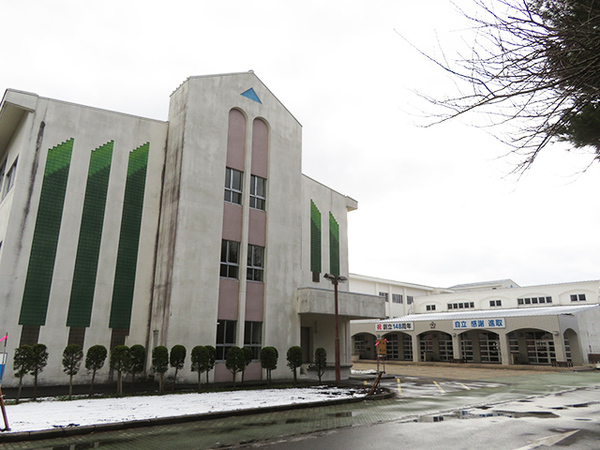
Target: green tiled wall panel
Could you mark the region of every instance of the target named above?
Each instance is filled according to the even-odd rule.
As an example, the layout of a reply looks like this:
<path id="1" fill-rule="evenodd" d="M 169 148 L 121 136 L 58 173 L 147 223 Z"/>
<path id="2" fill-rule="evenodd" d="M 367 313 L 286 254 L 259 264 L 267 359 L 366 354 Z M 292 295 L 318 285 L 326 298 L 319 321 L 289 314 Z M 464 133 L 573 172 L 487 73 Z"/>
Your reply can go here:
<path id="1" fill-rule="evenodd" d="M 19 320 L 19 325 L 29 325 L 40 326 L 45 324 L 50 290 L 51 286 L 63 209 L 74 139 L 71 139 L 48 150 L 48 154 L 44 173 L 29 262 L 25 284 Z"/>
<path id="2" fill-rule="evenodd" d="M 310 258 L 311 272 L 321 273 L 321 214 L 313 201 L 311 199 L 311 212 L 310 245 L 311 249 Z"/>
<path id="3" fill-rule="evenodd" d="M 88 327 L 90 323 L 96 280 L 102 232 L 105 213 L 107 193 L 114 141 L 111 141 L 91 152 L 87 182 L 74 272 L 67 321 L 67 326 L 74 327 Z"/>
<path id="4" fill-rule="evenodd" d="M 109 326 L 111 328 L 129 328 L 131 319 L 133 297 L 135 285 L 136 269 L 138 254 L 146 174 L 149 147 L 149 143 L 147 143 L 130 153 L 125 193 L 117 259 Z"/>
<path id="5" fill-rule="evenodd" d="M 340 261 L 339 250 L 340 246 L 339 239 L 339 225 L 330 211 L 329 216 L 329 232 L 330 254 L 330 270 L 333 275 L 340 276 Z"/>

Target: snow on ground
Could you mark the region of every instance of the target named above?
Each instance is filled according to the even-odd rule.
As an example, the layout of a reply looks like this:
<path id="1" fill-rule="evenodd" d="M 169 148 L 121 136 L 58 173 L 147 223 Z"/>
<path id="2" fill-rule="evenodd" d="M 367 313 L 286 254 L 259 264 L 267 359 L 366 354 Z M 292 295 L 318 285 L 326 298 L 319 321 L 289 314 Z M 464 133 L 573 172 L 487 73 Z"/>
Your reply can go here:
<path id="1" fill-rule="evenodd" d="M 351 375 L 377 375 L 378 372 L 377 371 L 373 369 L 367 370 L 361 370 L 351 369 Z"/>
<path id="2" fill-rule="evenodd" d="M 147 419 L 247 409 L 323 401 L 345 398 L 364 397 L 365 393 L 350 389 L 340 389 L 332 387 L 309 388 L 246 390 L 212 393 L 199 393 L 95 399 L 83 399 L 68 401 L 59 401 L 48 397 L 37 402 L 28 402 L 17 405 L 7 405 L 6 408 L 11 432 L 19 432 L 39 430 L 78 425 L 79 426 Z"/>

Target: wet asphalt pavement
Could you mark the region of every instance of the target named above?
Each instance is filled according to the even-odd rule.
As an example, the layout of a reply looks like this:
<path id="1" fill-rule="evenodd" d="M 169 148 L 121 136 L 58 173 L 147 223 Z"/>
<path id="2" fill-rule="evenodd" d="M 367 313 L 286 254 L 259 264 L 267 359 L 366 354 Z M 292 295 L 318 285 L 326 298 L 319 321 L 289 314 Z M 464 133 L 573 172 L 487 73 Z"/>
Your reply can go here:
<path id="1" fill-rule="evenodd" d="M 421 368 L 387 365 L 387 375 L 382 384 L 397 394 L 392 399 L 243 416 L 138 429 L 133 429 L 42 441 L 33 441 L 0 445 L 1 449 L 79 449 L 90 448 L 113 449 L 198 449 L 221 448 L 325 449 L 380 449 L 384 448 L 431 449 L 523 449 L 562 447 L 581 449 L 600 449 L 600 388 L 600 372 L 504 371 L 500 369 L 438 368 Z M 370 383 L 372 378 L 364 375 L 365 382 Z"/>

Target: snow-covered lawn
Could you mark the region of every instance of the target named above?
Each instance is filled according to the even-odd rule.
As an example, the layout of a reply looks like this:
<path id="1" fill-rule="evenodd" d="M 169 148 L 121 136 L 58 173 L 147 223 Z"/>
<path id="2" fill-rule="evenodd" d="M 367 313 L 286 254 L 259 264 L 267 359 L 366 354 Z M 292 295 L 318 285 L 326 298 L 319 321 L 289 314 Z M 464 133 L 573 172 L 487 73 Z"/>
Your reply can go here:
<path id="1" fill-rule="evenodd" d="M 6 408 L 11 432 L 19 432 L 51 429 L 56 427 L 79 426 L 186 415 L 238 410 L 324 401 L 345 398 L 354 398 L 366 396 L 364 392 L 351 389 L 340 389 L 333 387 L 247 390 L 213 393 L 200 393 L 96 399 L 81 399 L 69 401 L 59 401 L 49 398 L 36 402 L 28 402 L 17 405 L 7 405 Z M 4 425 L 0 419 L 0 428 Z"/>

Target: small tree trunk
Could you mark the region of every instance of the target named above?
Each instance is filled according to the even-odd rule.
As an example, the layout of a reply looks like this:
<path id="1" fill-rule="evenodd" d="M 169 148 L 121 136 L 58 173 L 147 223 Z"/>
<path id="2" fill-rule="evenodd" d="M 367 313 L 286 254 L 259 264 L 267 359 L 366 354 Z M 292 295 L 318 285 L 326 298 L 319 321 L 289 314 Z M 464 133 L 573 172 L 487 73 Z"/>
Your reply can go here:
<path id="1" fill-rule="evenodd" d="M 207 370 L 206 373 L 206 382 L 208 385 L 209 381 L 209 370 Z"/>
<path id="2" fill-rule="evenodd" d="M 295 366 L 293 371 L 294 379 L 294 385 L 298 384 L 297 383 L 297 369 Z"/>
<path id="3" fill-rule="evenodd" d="M 91 397 L 92 395 L 92 394 L 94 383 L 96 372 L 95 368 L 92 373 L 92 376 L 90 388 L 88 397 Z"/>
<path id="4" fill-rule="evenodd" d="M 21 396 L 22 382 L 23 376 L 22 374 L 19 378 L 19 382 L 17 394 L 16 400 L 16 404 L 19 404 L 20 396 Z"/>
<path id="5" fill-rule="evenodd" d="M 159 393 L 162 394 L 163 394 L 163 373 L 159 373 Z"/>
<path id="6" fill-rule="evenodd" d="M 198 391 L 201 391 L 201 373 L 202 372 L 198 371 Z"/>
<path id="7" fill-rule="evenodd" d="M 122 373 L 119 369 L 118 371 L 117 386 L 117 396 L 121 396 L 122 394 Z"/>
<path id="8" fill-rule="evenodd" d="M 37 399 L 37 382 L 38 374 L 37 370 L 34 374 L 34 389 L 33 400 L 36 401 Z"/>
<path id="9" fill-rule="evenodd" d="M 74 375 L 70 374 L 69 385 L 69 395 L 68 399 L 71 400 L 72 398 L 72 382 L 73 376 Z"/>

